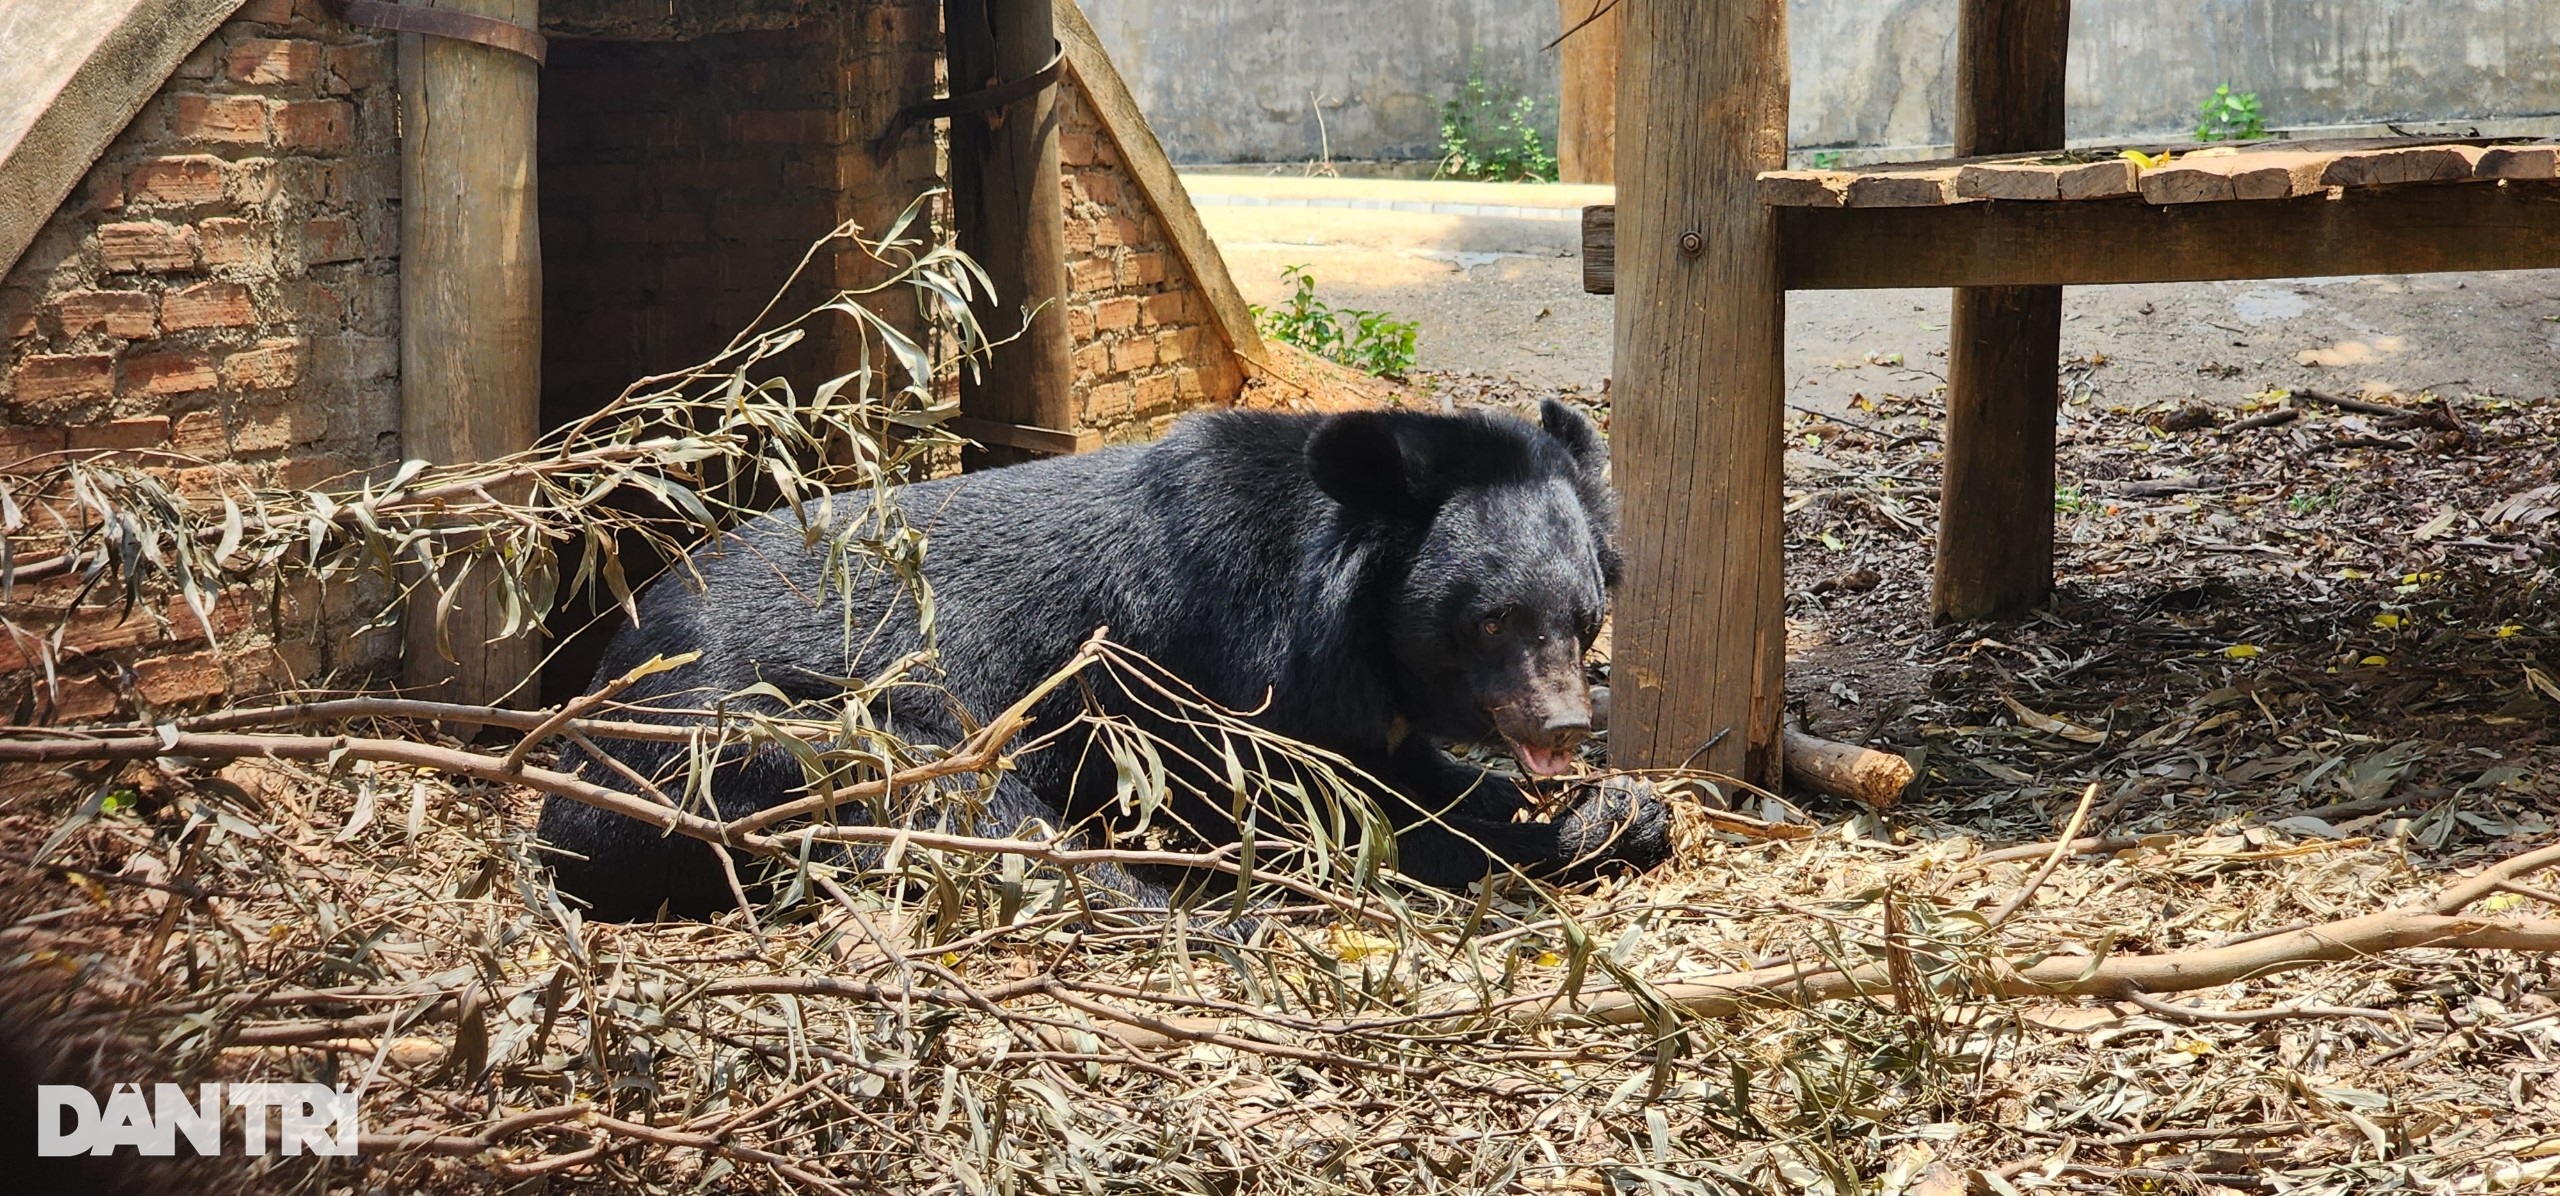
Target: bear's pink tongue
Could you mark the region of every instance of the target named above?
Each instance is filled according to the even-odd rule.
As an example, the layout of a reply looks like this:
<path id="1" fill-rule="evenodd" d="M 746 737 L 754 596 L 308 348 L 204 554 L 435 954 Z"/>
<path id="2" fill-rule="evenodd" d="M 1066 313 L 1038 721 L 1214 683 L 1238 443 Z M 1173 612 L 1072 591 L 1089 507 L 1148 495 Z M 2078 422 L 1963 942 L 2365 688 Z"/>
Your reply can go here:
<path id="1" fill-rule="evenodd" d="M 1516 758 L 1525 772 L 1531 776 L 1541 778 L 1557 776 L 1571 771 L 1574 761 L 1571 752 L 1539 747 L 1514 741 L 1510 745 Z"/>

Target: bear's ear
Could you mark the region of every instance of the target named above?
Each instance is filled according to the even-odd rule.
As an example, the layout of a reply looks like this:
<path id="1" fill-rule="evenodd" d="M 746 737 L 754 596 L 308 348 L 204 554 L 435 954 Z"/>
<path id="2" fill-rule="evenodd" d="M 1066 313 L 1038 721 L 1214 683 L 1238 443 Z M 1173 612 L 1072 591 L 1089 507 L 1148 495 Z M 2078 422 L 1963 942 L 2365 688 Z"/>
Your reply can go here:
<path id="1" fill-rule="evenodd" d="M 1607 448 L 1590 419 L 1554 398 L 1542 399 L 1540 407 L 1540 425 L 1545 432 L 1568 449 L 1584 471 L 1596 477 L 1606 468 Z"/>
<path id="2" fill-rule="evenodd" d="M 1329 416 L 1320 422 L 1310 436 L 1304 453 L 1316 485 L 1343 507 L 1358 514 L 1386 514 L 1409 507 L 1414 490 L 1410 464 L 1393 425 L 1382 412 L 1355 412 Z"/>

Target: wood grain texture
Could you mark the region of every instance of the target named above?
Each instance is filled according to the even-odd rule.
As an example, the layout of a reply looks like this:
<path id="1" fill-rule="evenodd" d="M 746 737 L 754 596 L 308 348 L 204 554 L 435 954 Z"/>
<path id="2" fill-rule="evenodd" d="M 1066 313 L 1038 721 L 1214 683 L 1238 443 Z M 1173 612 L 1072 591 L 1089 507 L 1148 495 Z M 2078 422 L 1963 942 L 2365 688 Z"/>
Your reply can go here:
<path id="1" fill-rule="evenodd" d="M 1208 305 L 1220 332 L 1236 355 L 1257 366 L 1267 366 L 1267 354 L 1249 308 L 1173 166 L 1110 57 L 1075 0 L 1055 0 L 1054 16 L 1069 70 L 1120 154 L 1122 163 L 1165 228 L 1175 252 Z"/>
<path id="2" fill-rule="evenodd" d="M 1835 208 L 1844 206 L 1847 187 L 1857 176 L 1855 172 L 1823 170 L 1778 170 L 1760 173 L 1756 183 L 1761 202 L 1769 206 Z"/>
<path id="3" fill-rule="evenodd" d="M 1558 161 L 1560 182 L 1604 184 L 1615 180 L 1616 93 L 1623 20 L 1613 0 L 1557 0 L 1561 29 L 1569 31 L 1559 46 L 1559 100 Z"/>
<path id="4" fill-rule="evenodd" d="M 1070 431 L 1078 417 L 1071 390 L 1073 371 L 1064 304 L 1067 293 L 1061 169 L 1054 87 L 996 112 L 955 116 L 950 121 L 950 168 L 953 217 L 959 246 L 988 272 L 995 294 L 975 306 L 990 335 L 1011 338 L 995 347 L 983 371 L 962 371 L 960 403 L 965 414 L 997 423 Z M 950 85 L 955 95 L 1032 75 L 1047 65 L 1059 46 L 1052 0 L 944 0 Z M 1025 460 L 1022 450 L 998 447 L 964 453 L 964 469 Z"/>
<path id="5" fill-rule="evenodd" d="M 1779 210 L 1784 275 L 1790 291 L 2056 284 L 2093 285 L 2560 268 L 2560 188 L 2551 180 L 2526 179 L 2495 185 L 2351 191 L 2272 203 L 2154 206 L 2135 200 L 2074 204 L 1977 204 L 1937 209 Z M 1586 208 L 1582 249 L 1586 290 L 1607 294 L 1616 272 L 1614 208 Z"/>
<path id="6" fill-rule="evenodd" d="M 2320 151 L 2276 151 L 2181 157 L 2167 165 L 2142 172 L 2138 183 L 2144 201 L 2155 204 L 2181 204 L 2284 199 L 2311 194 L 2324 188 L 2323 175 L 2337 155 Z"/>
<path id="7" fill-rule="evenodd" d="M 2560 184 L 2513 180 L 2498 184 L 2369 189 L 2267 202 L 2157 206 L 2134 200 L 2046 204 L 1978 204 L 1932 209 L 1780 210 L 1785 276 L 1791 290 L 2056 284 L 2084 285 L 2560 268 Z"/>
<path id="8" fill-rule="evenodd" d="M 1960 167 L 1941 167 L 1925 170 L 1860 173 L 1852 176 L 1843 193 L 1843 206 L 1861 208 L 1936 206 L 1961 202 L 1956 187 Z"/>
<path id="9" fill-rule="evenodd" d="M 2049 164 L 2026 162 L 1996 162 L 1967 165 L 1959 170 L 1956 193 L 1961 199 L 2051 202 L 2110 198 L 2138 193 L 2136 164 L 2121 158 L 2081 164 Z"/>
<path id="10" fill-rule="evenodd" d="M 1756 176 L 1785 162 L 1788 92 L 1785 0 L 1619 0 L 1625 19 L 1619 97 L 1617 304 L 1612 445 L 1624 509 L 1625 581 L 1615 607 L 1611 750 L 1619 765 L 1700 767 L 1772 786 L 1780 778 L 1784 653 L 1781 455 L 1785 305 L 1779 270 L 1776 212 L 1759 201 Z"/>
<path id="11" fill-rule="evenodd" d="M 2053 444 L 2062 288 L 2049 286 L 1961 288 L 1952 296 L 1946 445 L 1931 603 L 1936 617 L 1965 619 L 2020 612 L 2041 604 L 2050 592 L 2054 479 Z M 1959 13 L 1956 148 L 1960 155 L 2060 150 L 2065 134 L 2064 85 L 2069 28 L 2069 0 L 1960 0 Z"/>
<path id="12" fill-rule="evenodd" d="M 2489 179 L 2545 180 L 2560 178 L 2560 141 L 2523 145 L 2492 147 L 2484 151 L 2475 169 L 2479 177 Z"/>
<path id="13" fill-rule="evenodd" d="M 2440 144 L 2343 153 L 2331 161 L 2322 174 L 2321 182 L 2327 186 L 2357 187 L 2459 182 L 2474 180 L 2478 163 L 2487 151 L 2484 147 L 2458 144 Z"/>
<path id="14" fill-rule="evenodd" d="M 519 54 L 463 42 L 406 34 L 398 37 L 402 101 L 401 306 L 402 433 L 404 454 L 437 463 L 480 462 L 531 446 L 539 431 L 542 279 L 536 185 L 537 65 Z M 414 696 L 472 704 L 506 704 L 529 699 L 539 645 L 532 631 L 497 641 L 502 624 L 495 588 L 464 579 L 440 634 L 432 599 L 413 600 L 405 614 L 405 678 Z M 434 0 L 434 6 L 536 26 L 537 0 Z"/>
<path id="15" fill-rule="evenodd" d="M 1583 208 L 1581 226 L 1582 285 L 1587 294 L 1615 294 L 1616 205 L 1593 205 Z"/>

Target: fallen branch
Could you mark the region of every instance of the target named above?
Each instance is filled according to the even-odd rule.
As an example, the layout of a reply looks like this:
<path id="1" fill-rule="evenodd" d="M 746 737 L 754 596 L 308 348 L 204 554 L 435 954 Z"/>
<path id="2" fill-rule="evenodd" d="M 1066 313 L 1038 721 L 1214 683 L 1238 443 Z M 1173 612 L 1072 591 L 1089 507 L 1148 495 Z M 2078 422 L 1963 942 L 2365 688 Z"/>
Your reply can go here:
<path id="1" fill-rule="evenodd" d="M 1897 803 L 1914 778 L 1914 769 L 1901 755 L 1816 737 L 1791 719 L 1783 730 L 1785 774 L 1824 794 L 1860 802 L 1877 809 L 1890 808 Z"/>

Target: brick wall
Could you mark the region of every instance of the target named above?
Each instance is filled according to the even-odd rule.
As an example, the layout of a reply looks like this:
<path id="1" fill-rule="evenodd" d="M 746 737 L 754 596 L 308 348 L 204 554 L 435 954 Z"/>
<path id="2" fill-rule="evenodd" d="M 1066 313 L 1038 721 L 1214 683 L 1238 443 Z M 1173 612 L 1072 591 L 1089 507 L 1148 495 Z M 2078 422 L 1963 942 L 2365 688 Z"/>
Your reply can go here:
<path id="1" fill-rule="evenodd" d="M 106 449 L 149 454 L 186 488 L 209 487 L 214 471 L 187 461 L 237 461 L 260 481 L 302 486 L 397 459 L 398 443 L 396 86 L 390 40 L 323 20 L 316 0 L 252 0 L 184 63 L 98 162 L 0 284 L 0 462 L 56 451 Z M 327 609 L 307 590 L 270 605 L 263 595 L 234 594 L 217 606 L 218 644 L 207 644 L 191 616 L 84 614 L 65 636 L 70 655 L 60 717 L 98 717 L 131 695 L 158 705 L 202 702 L 237 688 L 379 666 L 397 653 L 396 635 L 350 635 L 364 596 L 340 586 Z M 53 594 L 22 591 L 11 612 L 28 618 Z M 0 648 L 0 672 L 23 665 L 15 648 Z"/>
<path id="2" fill-rule="evenodd" d="M 1058 101 L 1070 294 L 1067 312 L 1076 370 L 1075 391 L 1083 428 L 1100 431 L 1111 441 L 1146 439 L 1158 434 L 1183 410 L 1234 404 L 1245 381 L 1241 365 L 1214 324 L 1209 309 L 1090 104 L 1071 81 L 1060 85 Z"/>

